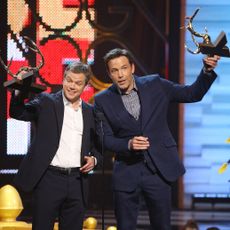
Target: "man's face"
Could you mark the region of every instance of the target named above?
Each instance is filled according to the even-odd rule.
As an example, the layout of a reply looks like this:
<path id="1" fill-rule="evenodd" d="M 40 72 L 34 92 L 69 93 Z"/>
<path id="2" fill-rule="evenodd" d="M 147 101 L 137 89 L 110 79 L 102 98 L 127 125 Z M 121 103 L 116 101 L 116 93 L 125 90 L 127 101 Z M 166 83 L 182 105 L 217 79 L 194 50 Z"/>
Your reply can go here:
<path id="1" fill-rule="evenodd" d="M 75 73 L 68 71 L 63 81 L 63 89 L 65 97 L 72 103 L 73 103 L 79 100 L 82 93 L 86 85 L 86 78 L 84 74 L 82 73 Z"/>
<path id="2" fill-rule="evenodd" d="M 114 84 L 115 84 L 119 87 L 121 91 L 126 92 L 130 91 L 133 87 L 133 78 L 132 74 L 134 73 L 135 68 L 134 64 L 131 64 L 126 56 L 121 56 L 110 60 L 108 63 L 108 70 L 111 78 Z"/>

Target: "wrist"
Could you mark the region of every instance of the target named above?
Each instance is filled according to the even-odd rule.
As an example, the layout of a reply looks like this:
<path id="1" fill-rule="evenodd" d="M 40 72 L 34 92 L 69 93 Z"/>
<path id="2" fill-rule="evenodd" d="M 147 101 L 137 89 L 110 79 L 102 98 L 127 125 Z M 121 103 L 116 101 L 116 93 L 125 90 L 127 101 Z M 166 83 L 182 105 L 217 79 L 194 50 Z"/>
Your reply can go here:
<path id="1" fill-rule="evenodd" d="M 94 166 L 98 165 L 97 164 L 97 159 L 93 156 L 90 157 L 94 160 Z"/>
<path id="2" fill-rule="evenodd" d="M 208 68 L 204 66 L 203 68 L 203 72 L 206 74 L 210 74 L 212 71 L 212 69 L 208 69 Z"/>
<path id="3" fill-rule="evenodd" d="M 131 138 L 128 142 L 128 150 L 132 150 L 132 140 Z"/>

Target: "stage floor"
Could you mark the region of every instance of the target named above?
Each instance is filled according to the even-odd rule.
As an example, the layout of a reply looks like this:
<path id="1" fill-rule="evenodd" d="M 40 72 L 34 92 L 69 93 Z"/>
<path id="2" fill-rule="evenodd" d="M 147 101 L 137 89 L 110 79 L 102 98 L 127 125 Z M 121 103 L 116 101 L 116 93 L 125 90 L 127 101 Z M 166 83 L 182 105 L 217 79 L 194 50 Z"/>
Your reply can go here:
<path id="1" fill-rule="evenodd" d="M 209 227 L 213 226 L 218 227 L 222 230 L 230 230 L 230 211 L 173 211 L 172 214 L 171 218 L 171 222 L 172 230 L 180 230 L 187 220 L 192 219 L 196 220 L 199 225 L 200 229 L 201 230 L 205 230 Z M 137 230 L 149 230 L 149 222 L 148 213 L 145 211 L 140 211 L 138 219 Z M 109 226 L 115 226 L 116 224 L 113 211 L 107 209 L 104 213 L 104 223 L 105 229 Z M 98 229 L 102 230 L 101 222 L 102 224 L 102 211 L 88 211 L 86 215 L 86 218 L 90 216 L 95 217 L 98 221 Z"/>

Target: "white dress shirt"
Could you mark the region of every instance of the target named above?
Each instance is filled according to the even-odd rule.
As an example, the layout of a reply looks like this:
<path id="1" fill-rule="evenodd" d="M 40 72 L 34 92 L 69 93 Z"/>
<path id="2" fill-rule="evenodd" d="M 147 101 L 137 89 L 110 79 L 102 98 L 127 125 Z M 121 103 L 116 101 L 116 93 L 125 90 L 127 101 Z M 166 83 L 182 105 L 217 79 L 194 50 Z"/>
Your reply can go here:
<path id="1" fill-rule="evenodd" d="M 51 163 L 51 165 L 55 166 L 68 168 L 71 167 L 80 167 L 81 165 L 81 148 L 82 144 L 83 126 L 82 106 L 82 102 L 80 99 L 80 104 L 77 110 L 72 108 L 71 104 L 65 97 L 63 93 L 64 111 L 63 125 L 62 128 L 61 135 L 59 143 L 59 147 Z"/>

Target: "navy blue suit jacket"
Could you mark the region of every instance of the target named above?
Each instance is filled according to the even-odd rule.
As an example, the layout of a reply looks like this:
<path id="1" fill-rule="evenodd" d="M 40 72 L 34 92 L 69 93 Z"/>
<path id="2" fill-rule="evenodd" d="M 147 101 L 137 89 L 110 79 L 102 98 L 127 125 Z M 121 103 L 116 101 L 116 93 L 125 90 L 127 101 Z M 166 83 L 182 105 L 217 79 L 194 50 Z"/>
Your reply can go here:
<path id="1" fill-rule="evenodd" d="M 23 100 L 12 95 L 10 107 L 10 116 L 15 119 L 34 122 L 36 129 L 35 134 L 28 152 L 25 156 L 21 164 L 18 172 L 14 180 L 16 186 L 25 191 L 29 191 L 33 190 L 50 164 L 58 148 L 63 123 L 64 111 L 64 107 L 62 91 L 52 94 L 42 93 L 33 100 L 26 104 L 23 103 Z M 94 143 L 95 139 L 95 122 L 93 114 L 92 106 L 82 102 L 83 120 L 83 133 L 81 153 L 82 165 L 84 162 L 84 156 L 91 154 L 95 156 L 99 163 L 101 160 L 100 154 L 96 150 Z M 82 184 L 86 199 L 87 195 L 87 174 L 82 174 Z"/>
<path id="2" fill-rule="evenodd" d="M 185 172 L 184 166 L 180 160 L 178 154 L 177 145 L 168 127 L 167 118 L 168 107 L 170 102 L 175 102 L 184 103 L 200 101 L 208 90 L 216 77 L 216 73 L 204 74 L 202 70 L 201 73 L 193 84 L 189 86 L 180 85 L 164 79 L 157 75 L 152 75 L 141 77 L 135 77 L 135 81 L 137 87 L 141 105 L 141 126 L 137 126 L 135 120 L 127 111 L 124 106 L 120 95 L 115 85 L 113 85 L 109 88 L 95 96 L 95 110 L 98 126 L 100 123 L 100 117 L 102 113 L 104 117 L 103 120 L 104 142 L 105 148 L 113 152 L 118 155 L 129 156 L 136 153 L 128 150 L 128 142 L 132 137 L 141 135 L 149 138 L 150 144 L 148 151 L 150 156 L 154 162 L 156 167 L 159 172 L 166 180 L 170 182 L 174 181 Z M 129 165 L 121 161 L 114 161 L 113 185 L 115 190 L 126 191 L 131 191 L 136 188 L 136 172 L 135 167 L 138 167 L 138 163 Z"/>

